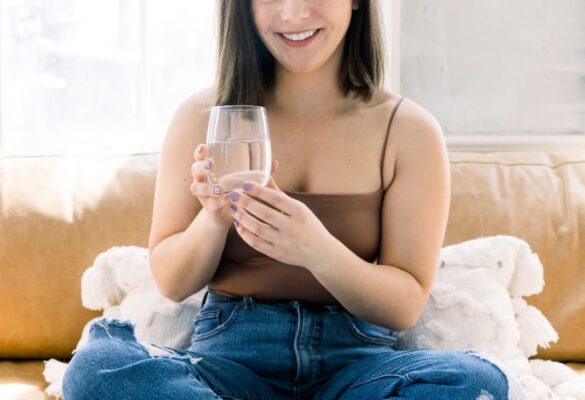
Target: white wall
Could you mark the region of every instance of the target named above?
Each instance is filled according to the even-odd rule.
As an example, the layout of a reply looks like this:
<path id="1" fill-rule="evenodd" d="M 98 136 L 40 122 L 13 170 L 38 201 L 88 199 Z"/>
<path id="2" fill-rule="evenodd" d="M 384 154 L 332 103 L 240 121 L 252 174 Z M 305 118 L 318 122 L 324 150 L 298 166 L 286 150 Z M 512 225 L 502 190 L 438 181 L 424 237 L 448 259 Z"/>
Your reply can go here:
<path id="1" fill-rule="evenodd" d="M 585 135 L 585 0 L 491 0 L 487 1 L 437 0 L 401 0 L 400 61 L 400 92 L 428 109 L 437 117 L 447 135 Z"/>

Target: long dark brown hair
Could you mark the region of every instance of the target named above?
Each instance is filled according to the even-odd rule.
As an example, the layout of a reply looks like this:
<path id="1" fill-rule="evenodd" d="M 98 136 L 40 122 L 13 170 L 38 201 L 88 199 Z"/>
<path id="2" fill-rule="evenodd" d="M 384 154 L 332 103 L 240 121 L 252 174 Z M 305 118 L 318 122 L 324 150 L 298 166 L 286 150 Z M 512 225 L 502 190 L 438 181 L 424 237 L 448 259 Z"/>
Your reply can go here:
<path id="1" fill-rule="evenodd" d="M 273 89 L 275 81 L 275 60 L 258 35 L 252 15 L 251 0 L 219 0 L 218 65 L 215 98 L 215 105 L 241 104 L 264 105 L 265 94 Z M 366 101 L 370 99 L 382 83 L 384 74 L 384 61 L 381 23 L 376 0 L 360 0 L 359 9 L 354 11 L 345 38 L 339 79 L 340 87 L 345 96 L 352 94 Z"/>

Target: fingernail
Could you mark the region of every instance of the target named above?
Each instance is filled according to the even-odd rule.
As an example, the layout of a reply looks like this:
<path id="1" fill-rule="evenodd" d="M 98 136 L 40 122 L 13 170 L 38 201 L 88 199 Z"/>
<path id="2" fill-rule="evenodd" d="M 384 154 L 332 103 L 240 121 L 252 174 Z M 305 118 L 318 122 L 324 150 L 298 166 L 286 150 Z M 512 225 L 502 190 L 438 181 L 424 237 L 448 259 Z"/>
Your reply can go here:
<path id="1" fill-rule="evenodd" d="M 237 228 L 235 229 L 239 228 L 239 224 L 240 225 L 238 221 L 236 220 L 234 220 L 234 226 Z"/>
<path id="2" fill-rule="evenodd" d="M 252 188 L 252 184 L 249 182 L 244 182 L 242 186 L 243 189 L 247 191 L 251 190 Z"/>
<path id="3" fill-rule="evenodd" d="M 218 195 L 222 194 L 222 190 L 223 191 L 221 186 L 217 185 L 215 187 L 214 185 L 213 192 L 214 194 Z"/>
<path id="4" fill-rule="evenodd" d="M 231 200 L 235 202 L 239 200 L 239 194 L 236 192 L 231 192 L 229 196 Z"/>
<path id="5" fill-rule="evenodd" d="M 197 149 L 197 153 L 201 154 L 203 151 L 203 146 L 204 145 L 200 144 Z"/>
<path id="6" fill-rule="evenodd" d="M 233 205 L 232 204 L 229 208 L 232 213 L 235 213 L 237 211 L 237 207 Z"/>
<path id="7" fill-rule="evenodd" d="M 208 159 L 204 164 L 204 168 L 209 170 L 210 168 L 211 170 L 211 161 L 212 163 L 211 159 Z"/>

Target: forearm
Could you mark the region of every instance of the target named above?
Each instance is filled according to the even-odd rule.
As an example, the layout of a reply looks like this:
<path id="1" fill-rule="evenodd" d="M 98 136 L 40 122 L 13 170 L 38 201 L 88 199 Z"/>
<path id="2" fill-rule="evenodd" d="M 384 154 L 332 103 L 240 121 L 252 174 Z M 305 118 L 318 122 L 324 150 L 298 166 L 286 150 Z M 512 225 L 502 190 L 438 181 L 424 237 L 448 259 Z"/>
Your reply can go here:
<path id="1" fill-rule="evenodd" d="M 179 302 L 200 290 L 209 282 L 215 273 L 222 255 L 229 227 L 219 227 L 212 222 L 206 211 L 202 209 L 186 230 L 170 236 L 158 243 L 150 254 L 150 267 L 160 292 L 166 297 L 174 301 Z"/>
<path id="2" fill-rule="evenodd" d="M 394 266 L 373 264 L 365 261 L 356 255 L 342 243 L 334 238 L 329 245 L 329 249 L 323 252 L 324 257 L 315 265 L 308 267 L 317 280 L 351 313 L 363 319 L 375 324 L 387 327 L 392 330 L 399 331 L 410 328 L 416 321 L 427 299 L 427 294 L 415 278 L 407 272 Z"/>

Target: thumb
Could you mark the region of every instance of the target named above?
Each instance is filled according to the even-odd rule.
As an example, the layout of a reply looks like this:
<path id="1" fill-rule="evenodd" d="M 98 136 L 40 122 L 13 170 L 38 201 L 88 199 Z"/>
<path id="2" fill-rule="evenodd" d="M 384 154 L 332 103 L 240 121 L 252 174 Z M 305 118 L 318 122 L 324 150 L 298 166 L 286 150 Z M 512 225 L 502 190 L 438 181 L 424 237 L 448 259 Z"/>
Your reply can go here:
<path id="1" fill-rule="evenodd" d="M 278 164 L 279 165 L 277 160 L 273 160 L 272 162 L 271 171 L 271 176 L 269 181 L 267 185 L 267 187 L 280 191 L 280 189 L 276 184 L 273 177 L 272 178 L 272 174 L 274 174 L 278 168 Z"/>

